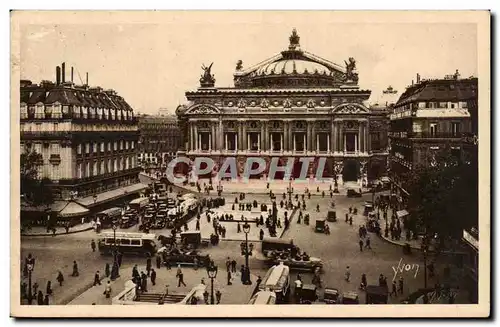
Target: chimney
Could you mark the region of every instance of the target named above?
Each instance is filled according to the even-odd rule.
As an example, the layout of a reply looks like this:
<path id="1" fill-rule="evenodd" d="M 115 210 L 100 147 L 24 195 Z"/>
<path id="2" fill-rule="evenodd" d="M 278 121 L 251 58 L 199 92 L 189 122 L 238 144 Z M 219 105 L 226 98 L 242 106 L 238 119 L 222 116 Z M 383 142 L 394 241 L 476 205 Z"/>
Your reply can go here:
<path id="1" fill-rule="evenodd" d="M 421 74 L 417 73 L 416 78 L 417 81 L 416 82 L 417 84 L 420 83 L 420 75 Z"/>
<path id="2" fill-rule="evenodd" d="M 61 66 L 62 72 L 62 81 L 60 82 L 65 83 L 65 62 L 63 62 Z"/>
<path id="3" fill-rule="evenodd" d="M 61 68 L 58 66 L 56 66 L 56 85 L 60 85 L 61 81 Z"/>
<path id="4" fill-rule="evenodd" d="M 86 74 L 86 83 L 84 84 L 89 85 L 88 78 L 88 71 Z"/>
<path id="5" fill-rule="evenodd" d="M 71 68 L 71 83 L 73 83 L 74 71 L 73 65 Z"/>

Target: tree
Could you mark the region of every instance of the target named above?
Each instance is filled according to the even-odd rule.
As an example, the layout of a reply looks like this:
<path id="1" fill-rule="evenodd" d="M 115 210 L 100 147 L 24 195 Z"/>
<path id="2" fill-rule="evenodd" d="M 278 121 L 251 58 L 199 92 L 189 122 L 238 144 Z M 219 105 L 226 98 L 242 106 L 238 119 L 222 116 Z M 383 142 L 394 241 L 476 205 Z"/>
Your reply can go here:
<path id="1" fill-rule="evenodd" d="M 415 232 L 423 233 L 429 239 L 437 235 L 441 247 L 445 246 L 445 241 L 451 239 L 460 239 L 463 229 L 476 225 L 478 218 L 478 164 L 476 152 L 472 153 L 472 157 L 467 160 L 461 160 L 453 155 L 450 148 L 446 148 L 434 156 L 426 166 L 418 167 L 410 176 L 408 189 L 409 195 L 408 207 L 410 215 L 407 228 Z"/>
<path id="2" fill-rule="evenodd" d="M 28 148 L 21 154 L 20 163 L 20 190 L 27 200 L 34 205 L 49 205 L 53 203 L 53 194 L 51 188 L 51 180 L 47 178 L 39 179 L 39 168 L 44 159 L 41 154 L 30 148 Z"/>

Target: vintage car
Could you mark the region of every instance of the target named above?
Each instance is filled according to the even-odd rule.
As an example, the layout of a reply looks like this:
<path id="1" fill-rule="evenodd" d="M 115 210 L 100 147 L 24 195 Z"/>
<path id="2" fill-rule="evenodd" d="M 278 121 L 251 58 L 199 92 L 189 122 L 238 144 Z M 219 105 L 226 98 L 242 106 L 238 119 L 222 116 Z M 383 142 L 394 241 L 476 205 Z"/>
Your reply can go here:
<path id="1" fill-rule="evenodd" d="M 137 216 L 132 214 L 127 214 L 123 215 L 120 221 L 120 228 L 129 228 L 137 224 Z"/>
<path id="2" fill-rule="evenodd" d="M 366 286 L 366 304 L 387 304 L 388 302 L 388 290 L 386 287 L 375 285 L 370 285 Z"/>
<path id="3" fill-rule="evenodd" d="M 317 286 L 313 284 L 304 284 L 301 290 L 300 291 L 300 295 L 301 303 L 304 304 L 311 304 L 317 300 L 318 299 L 317 290 Z"/>
<path id="4" fill-rule="evenodd" d="M 340 294 L 338 289 L 327 287 L 324 290 L 323 302 L 324 302 L 327 304 L 337 304 L 339 301 Z"/>
<path id="5" fill-rule="evenodd" d="M 337 218 L 336 215 L 336 211 L 328 211 L 327 218 L 326 218 L 328 222 L 336 222 Z"/>
<path id="6" fill-rule="evenodd" d="M 319 258 L 313 257 L 309 257 L 308 260 L 298 260 L 297 258 L 285 257 L 281 256 L 277 253 L 275 254 L 271 253 L 266 261 L 270 265 L 276 265 L 282 262 L 284 265 L 289 266 L 291 270 L 304 270 L 314 272 L 319 267 L 321 271 L 323 267 L 323 261 Z"/>
<path id="7" fill-rule="evenodd" d="M 179 264 L 184 265 L 193 265 L 196 259 L 198 267 L 206 267 L 210 262 L 210 256 L 201 254 L 200 252 L 196 250 L 188 251 L 180 250 L 176 248 L 169 250 L 165 247 L 164 247 L 160 249 L 159 248 L 158 253 L 166 252 L 166 258 L 171 265 L 175 265 Z"/>
<path id="8" fill-rule="evenodd" d="M 326 232 L 325 231 L 326 220 L 322 219 L 320 220 L 316 220 L 315 232 L 322 233 Z"/>
<path id="9" fill-rule="evenodd" d="M 362 194 L 358 191 L 357 191 L 354 189 L 348 189 L 347 192 L 347 197 L 362 197 Z"/>
<path id="10" fill-rule="evenodd" d="M 349 292 L 344 292 L 342 295 L 342 304 L 359 304 L 359 298 L 358 293 L 351 291 Z"/>

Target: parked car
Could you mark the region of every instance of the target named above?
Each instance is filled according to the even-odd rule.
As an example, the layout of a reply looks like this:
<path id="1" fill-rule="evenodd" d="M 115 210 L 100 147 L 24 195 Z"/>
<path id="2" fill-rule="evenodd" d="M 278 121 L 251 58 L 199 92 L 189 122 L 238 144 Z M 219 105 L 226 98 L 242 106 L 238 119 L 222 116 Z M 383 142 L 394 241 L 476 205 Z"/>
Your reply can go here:
<path id="1" fill-rule="evenodd" d="M 347 192 L 347 197 L 362 197 L 362 196 L 361 192 L 359 192 L 354 189 L 348 189 Z"/>

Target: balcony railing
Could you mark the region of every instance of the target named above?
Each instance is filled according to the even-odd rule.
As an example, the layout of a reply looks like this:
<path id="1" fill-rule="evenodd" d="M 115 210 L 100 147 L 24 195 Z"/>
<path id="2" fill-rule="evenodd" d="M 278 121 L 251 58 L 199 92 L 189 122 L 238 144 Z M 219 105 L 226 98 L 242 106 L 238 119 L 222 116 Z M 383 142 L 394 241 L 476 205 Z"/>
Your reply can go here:
<path id="1" fill-rule="evenodd" d="M 473 137 L 475 136 L 471 133 L 464 133 L 442 132 L 437 132 L 433 133 L 429 132 L 393 132 L 389 133 L 389 137 L 398 138 L 428 138 L 432 139 L 445 138 L 454 138 L 456 139 Z"/>

